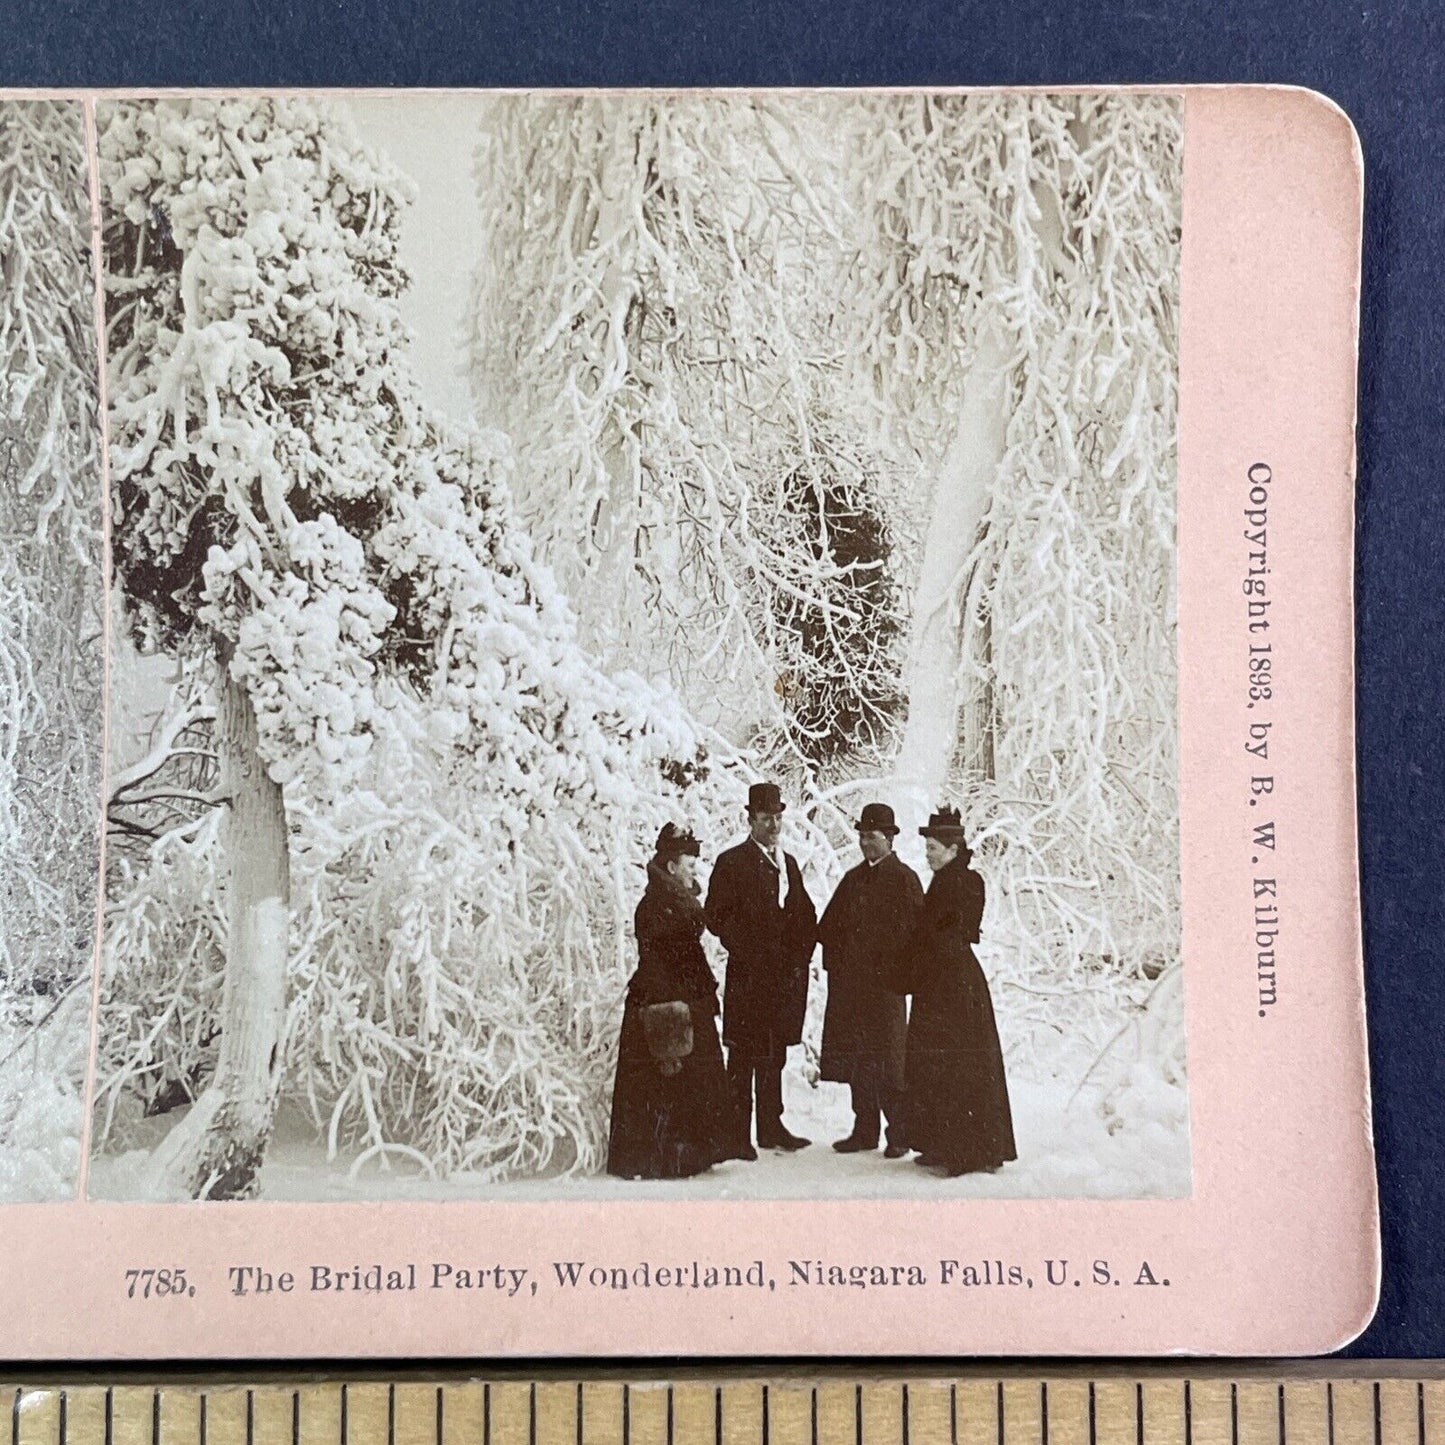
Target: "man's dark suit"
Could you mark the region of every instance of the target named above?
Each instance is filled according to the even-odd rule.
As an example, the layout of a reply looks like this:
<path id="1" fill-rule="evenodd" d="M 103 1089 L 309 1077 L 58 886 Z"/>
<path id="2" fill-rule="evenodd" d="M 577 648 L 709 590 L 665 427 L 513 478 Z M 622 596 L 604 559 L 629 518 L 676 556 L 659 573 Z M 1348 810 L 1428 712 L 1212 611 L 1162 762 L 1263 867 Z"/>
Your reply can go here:
<path id="1" fill-rule="evenodd" d="M 817 937 L 816 912 L 794 857 L 784 854 L 788 890 L 783 908 L 778 906 L 779 874 L 772 857 L 751 839 L 719 855 L 712 872 L 705 909 L 707 928 L 720 939 L 728 953 L 723 1006 L 723 1040 L 728 1050 L 728 1072 L 745 1137 L 751 1134 L 753 1084 L 756 1077 L 758 1143 L 769 1148 L 782 1134 L 781 1074 L 788 1046 L 801 1041 L 809 978 L 809 965 Z"/>
<path id="2" fill-rule="evenodd" d="M 925 894 L 913 870 L 890 851 L 874 865 L 864 861 L 845 874 L 818 924 L 828 988 L 820 1062 L 821 1078 L 851 1085 L 855 1121 L 851 1137 L 871 1149 L 878 1143 L 882 1113 L 888 1117 L 890 1143 L 902 1145 L 901 1102 L 903 1092 L 907 1007 L 904 995 L 892 991 L 894 958 L 910 935 Z"/>

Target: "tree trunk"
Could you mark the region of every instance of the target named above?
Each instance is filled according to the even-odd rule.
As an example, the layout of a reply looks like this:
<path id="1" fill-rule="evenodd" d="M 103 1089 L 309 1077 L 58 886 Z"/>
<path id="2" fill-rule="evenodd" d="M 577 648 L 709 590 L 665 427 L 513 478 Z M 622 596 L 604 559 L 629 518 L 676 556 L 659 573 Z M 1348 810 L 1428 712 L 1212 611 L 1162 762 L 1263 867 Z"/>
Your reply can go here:
<path id="1" fill-rule="evenodd" d="M 286 1001 L 289 909 L 289 843 L 282 789 L 268 775 L 260 755 L 255 714 L 246 688 L 234 681 L 223 662 L 218 713 L 218 738 L 222 787 L 230 806 L 223 837 L 229 872 L 229 931 L 220 1024 L 219 1054 L 214 1079 L 152 1157 L 148 1197 L 239 1199 L 253 1197 L 274 1121 Z"/>
<path id="2" fill-rule="evenodd" d="M 966 691 L 963 707 L 963 766 L 969 775 L 993 782 L 996 776 L 995 730 L 997 725 L 992 665 L 992 621 L 988 615 L 973 614 L 972 622 L 965 616 L 962 660 L 964 684 Z M 978 589 L 971 587 L 969 597 L 976 596 Z"/>
<path id="3" fill-rule="evenodd" d="M 995 331 L 985 329 L 964 388 L 956 430 L 940 469 L 912 614 L 912 632 L 908 671 L 908 715 L 894 776 L 911 807 L 936 802 L 947 780 L 950 762 L 956 749 L 965 652 L 976 619 L 965 615 L 964 599 L 969 593 L 968 561 L 977 540 L 1005 448 L 1010 353 Z M 968 754 L 984 749 L 983 739 L 965 741 Z"/>
<path id="4" fill-rule="evenodd" d="M 600 279 L 605 363 L 599 386 L 611 395 L 605 428 L 599 439 L 605 482 L 592 518 L 589 558 L 581 564 L 593 570 L 592 597 L 602 599 L 602 606 L 579 609 L 589 646 L 605 661 L 615 661 L 640 612 L 633 589 L 639 494 L 639 440 L 635 415 L 638 405 L 634 389 L 644 385 L 637 376 L 636 349 L 639 343 L 639 283 L 634 214 L 638 206 L 637 131 L 631 120 L 613 137 L 613 147 L 602 166 L 594 241 L 613 248 Z"/>

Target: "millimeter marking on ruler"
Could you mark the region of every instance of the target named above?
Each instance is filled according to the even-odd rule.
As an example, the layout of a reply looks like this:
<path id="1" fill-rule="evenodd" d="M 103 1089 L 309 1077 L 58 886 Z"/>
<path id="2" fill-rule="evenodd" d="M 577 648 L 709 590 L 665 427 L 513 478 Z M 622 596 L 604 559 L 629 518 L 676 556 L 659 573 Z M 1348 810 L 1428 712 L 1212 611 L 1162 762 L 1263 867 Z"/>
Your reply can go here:
<path id="1" fill-rule="evenodd" d="M 286 1384 L 68 1385 L 63 1388 L 12 1388 L 9 1445 L 1438 1445 L 1445 1445 L 1445 1379 L 1171 1378 L 1146 1373 L 1138 1377 L 1078 1376 L 936 1379 L 801 1378 L 653 1381 L 565 1378 Z"/>

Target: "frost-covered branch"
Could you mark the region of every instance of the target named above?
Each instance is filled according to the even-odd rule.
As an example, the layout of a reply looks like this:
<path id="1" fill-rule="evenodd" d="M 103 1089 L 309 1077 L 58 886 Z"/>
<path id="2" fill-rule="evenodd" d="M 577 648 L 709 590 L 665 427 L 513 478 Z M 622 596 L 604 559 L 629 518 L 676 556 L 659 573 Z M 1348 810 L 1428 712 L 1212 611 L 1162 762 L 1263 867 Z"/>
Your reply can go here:
<path id="1" fill-rule="evenodd" d="M 77 1163 L 80 1099 L 89 1018 L 83 1002 L 33 1013 L 48 998 L 88 997 L 97 875 L 101 738 L 101 493 L 89 197 L 79 102 L 7 100 L 0 102 L 0 1056 L 0 1200 L 70 1197 Z"/>
<path id="2" fill-rule="evenodd" d="M 477 408 L 509 431 L 517 445 L 516 494 L 523 518 L 584 616 L 587 638 L 602 654 L 668 677 L 693 709 L 712 721 L 754 729 L 806 773 L 846 752 L 866 753 L 887 738 L 897 700 L 898 614 L 887 503 L 898 462 L 868 448 L 837 388 L 828 323 L 842 276 L 842 205 L 825 113 L 806 100 L 774 98 L 633 96 L 504 98 L 493 105 L 477 164 L 488 224 L 473 300 L 470 347 Z"/>
<path id="3" fill-rule="evenodd" d="M 4 441 L 0 493 L 0 767 L 0 974 L 11 987 L 28 987 L 36 977 L 66 983 L 88 965 L 97 869 L 94 839 L 97 835 L 100 743 L 100 506 L 89 212 L 79 104 L 7 101 L 0 105 L 0 433 Z"/>

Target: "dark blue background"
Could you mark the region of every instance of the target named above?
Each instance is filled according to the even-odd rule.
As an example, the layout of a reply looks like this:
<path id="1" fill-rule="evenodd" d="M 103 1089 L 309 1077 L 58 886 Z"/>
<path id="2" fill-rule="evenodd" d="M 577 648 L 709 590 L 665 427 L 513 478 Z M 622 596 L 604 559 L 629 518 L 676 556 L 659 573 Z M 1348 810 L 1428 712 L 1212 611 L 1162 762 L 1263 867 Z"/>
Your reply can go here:
<path id="1" fill-rule="evenodd" d="M 1445 325 L 1445 188 L 1445 7 L 1427 3 L 1351 5 L 1273 0 L 1136 0 L 1132 3 L 947 5 L 930 0 L 767 3 L 564 4 L 557 0 L 389 5 L 373 0 L 261 5 L 134 0 L 113 10 L 82 0 L 0 1 L 0 83 L 11 85 L 474 85 L 1289 82 L 1324 90 L 1351 114 L 1362 138 L 1367 174 L 1358 505 L 1359 752 L 1366 951 L 1386 1269 L 1380 1314 L 1353 1354 L 1445 1356 L 1445 941 L 1445 749 L 1445 597 L 1439 555 L 1445 536 Z M 1262 1111 L 1271 1108 L 1270 1078 L 1251 1079 Z M 1320 1159 L 1316 1186 L 1331 1188 L 1329 1160 Z"/>

